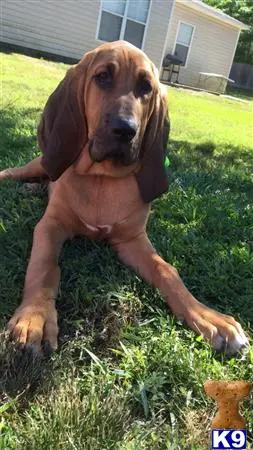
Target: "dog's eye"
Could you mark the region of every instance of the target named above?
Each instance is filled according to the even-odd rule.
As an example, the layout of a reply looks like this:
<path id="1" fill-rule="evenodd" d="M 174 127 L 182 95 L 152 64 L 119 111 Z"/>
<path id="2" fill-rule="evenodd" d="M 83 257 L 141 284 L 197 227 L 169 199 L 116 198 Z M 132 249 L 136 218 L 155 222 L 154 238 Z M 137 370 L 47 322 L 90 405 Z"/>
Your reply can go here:
<path id="1" fill-rule="evenodd" d="M 150 93 L 152 90 L 152 86 L 150 82 L 147 79 L 143 79 L 139 81 L 137 90 L 139 95 L 142 96 L 143 96 Z"/>
<path id="2" fill-rule="evenodd" d="M 95 77 L 94 77 L 98 85 L 102 87 L 109 87 L 111 84 L 112 79 L 110 75 L 106 70 L 95 75 Z"/>

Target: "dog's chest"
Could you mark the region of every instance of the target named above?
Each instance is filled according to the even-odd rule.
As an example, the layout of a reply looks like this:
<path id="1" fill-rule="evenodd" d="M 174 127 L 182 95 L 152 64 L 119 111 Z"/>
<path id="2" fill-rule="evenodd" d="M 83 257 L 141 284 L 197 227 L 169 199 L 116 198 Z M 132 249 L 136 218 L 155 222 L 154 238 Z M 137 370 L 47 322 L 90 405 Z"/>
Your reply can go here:
<path id="1" fill-rule="evenodd" d="M 106 177 L 98 175 L 74 176 L 74 175 L 63 180 L 62 186 L 57 186 L 58 195 L 61 195 L 65 210 L 68 209 L 68 218 L 70 221 L 72 213 L 72 221 L 75 220 L 75 224 L 79 224 L 80 229 L 79 232 L 87 234 L 92 238 L 105 238 L 111 234 L 115 226 L 125 222 L 135 212 L 143 206 L 135 178 L 133 175 L 122 178 L 118 178 Z"/>

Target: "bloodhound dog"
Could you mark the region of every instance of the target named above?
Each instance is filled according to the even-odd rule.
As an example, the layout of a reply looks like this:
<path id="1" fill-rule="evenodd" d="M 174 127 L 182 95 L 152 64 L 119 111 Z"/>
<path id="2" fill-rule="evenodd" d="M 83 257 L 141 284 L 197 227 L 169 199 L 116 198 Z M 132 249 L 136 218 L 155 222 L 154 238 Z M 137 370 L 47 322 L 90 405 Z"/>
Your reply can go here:
<path id="1" fill-rule="evenodd" d="M 188 326 L 200 334 L 217 349 L 234 353 L 249 343 L 240 325 L 234 318 L 215 311 L 196 300 L 186 288 L 176 269 L 161 258 L 151 244 L 146 233 L 146 226 L 152 200 L 164 193 L 168 188 L 167 176 L 164 165 L 165 151 L 169 130 L 166 93 L 159 81 L 158 71 L 150 60 L 143 52 L 127 42 L 118 41 L 101 45 L 93 51 L 86 53 L 79 63 L 70 68 L 64 78 L 47 101 L 38 129 L 38 143 L 43 154 L 23 167 L 3 170 L 0 174 L 0 179 L 20 179 L 45 176 L 49 178 L 49 202 L 43 217 L 35 227 L 32 250 L 25 281 L 23 299 L 9 323 L 10 332 L 19 343 L 34 346 L 40 351 L 42 342 L 47 342 L 53 350 L 57 348 L 58 325 L 55 304 L 60 278 L 58 259 L 64 241 L 76 235 L 85 235 L 92 239 L 106 239 L 124 263 L 136 269 L 141 276 L 158 288 L 176 317 L 184 319 Z"/>

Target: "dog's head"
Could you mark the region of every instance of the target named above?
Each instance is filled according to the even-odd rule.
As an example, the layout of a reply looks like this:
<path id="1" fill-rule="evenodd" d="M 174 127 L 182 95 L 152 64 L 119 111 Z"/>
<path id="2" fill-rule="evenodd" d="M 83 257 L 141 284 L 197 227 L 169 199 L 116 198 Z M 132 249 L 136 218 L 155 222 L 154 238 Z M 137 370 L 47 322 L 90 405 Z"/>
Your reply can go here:
<path id="1" fill-rule="evenodd" d="M 83 150 L 89 152 L 91 160 L 95 162 L 111 161 L 116 170 L 128 166 L 133 166 L 138 162 L 139 169 L 136 173 L 136 177 L 143 200 L 147 202 L 160 195 L 167 189 L 167 177 L 164 167 L 165 148 L 167 141 L 169 129 L 167 115 L 167 104 L 166 97 L 159 82 L 158 72 L 154 65 L 142 51 L 124 41 L 118 41 L 113 43 L 105 44 L 84 55 L 81 61 L 67 72 L 66 76 L 49 98 L 44 110 L 38 131 L 39 144 L 43 152 L 42 162 L 50 178 L 54 181 L 77 159 Z"/>

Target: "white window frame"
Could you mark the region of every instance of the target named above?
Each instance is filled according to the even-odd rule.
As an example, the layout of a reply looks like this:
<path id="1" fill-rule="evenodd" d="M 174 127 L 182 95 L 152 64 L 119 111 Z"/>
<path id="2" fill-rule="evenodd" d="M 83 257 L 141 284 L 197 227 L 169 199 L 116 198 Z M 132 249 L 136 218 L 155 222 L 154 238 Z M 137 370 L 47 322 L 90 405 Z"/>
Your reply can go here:
<path id="1" fill-rule="evenodd" d="M 99 32 L 101 21 L 102 12 L 104 11 L 122 18 L 122 22 L 119 40 L 124 40 L 124 36 L 126 27 L 127 20 L 128 20 L 144 25 L 144 30 L 142 44 L 141 49 L 142 51 L 145 46 L 146 36 L 150 18 L 150 14 L 152 6 L 152 1 L 154 0 L 150 0 L 149 4 L 149 8 L 147 16 L 146 22 L 139 21 L 135 19 L 128 18 L 127 15 L 128 8 L 130 0 L 126 0 L 126 4 L 125 8 L 124 15 L 123 15 L 109 11 L 108 11 L 102 7 L 103 0 L 100 0 L 100 5 L 98 18 L 97 25 L 96 36 L 96 40 L 102 43 L 106 42 L 110 42 L 111 41 L 106 41 L 99 39 Z"/>
<path id="2" fill-rule="evenodd" d="M 178 23 L 177 29 L 176 36 L 173 48 L 173 56 L 175 53 L 176 45 L 177 43 L 180 45 L 184 45 L 177 42 L 179 31 L 181 23 L 182 24 L 189 26 L 191 26 L 193 29 L 189 46 L 184 46 L 188 48 L 188 50 L 187 57 L 184 65 L 180 67 L 183 68 L 181 69 L 187 68 L 189 57 L 192 45 L 194 35 L 196 26 L 190 23 L 180 20 Z"/>

